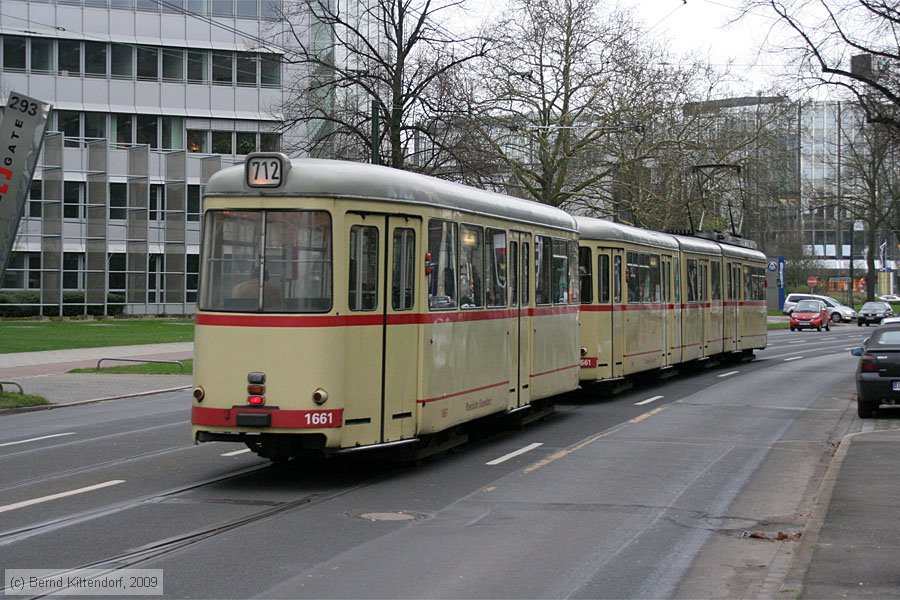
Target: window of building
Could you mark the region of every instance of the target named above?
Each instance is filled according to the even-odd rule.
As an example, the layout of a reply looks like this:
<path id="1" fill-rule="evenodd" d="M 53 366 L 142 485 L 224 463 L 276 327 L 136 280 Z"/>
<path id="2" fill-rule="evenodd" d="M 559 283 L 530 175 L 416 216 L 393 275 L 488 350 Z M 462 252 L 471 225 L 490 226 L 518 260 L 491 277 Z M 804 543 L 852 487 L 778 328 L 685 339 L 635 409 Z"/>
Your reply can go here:
<path id="1" fill-rule="evenodd" d="M 127 184 L 123 183 L 109 183 L 109 220 L 125 220 L 127 216 Z M 123 262 L 123 271 L 125 270 Z"/>
<path id="2" fill-rule="evenodd" d="M 72 111 L 56 111 L 57 125 L 57 130 L 62 132 L 64 135 L 66 147 L 79 147 L 81 135 L 81 113 Z"/>
<path id="3" fill-rule="evenodd" d="M 154 12 L 158 12 L 159 8 L 159 3 L 155 0 L 136 0 L 136 6 L 137 10 L 141 11 Z"/>
<path id="4" fill-rule="evenodd" d="M 136 139 L 138 144 L 147 144 L 152 148 L 158 148 L 158 118 L 154 115 L 136 115 L 136 129 L 137 137 Z"/>
<path id="5" fill-rule="evenodd" d="M 187 221 L 199 221 L 201 212 L 201 200 L 200 185 L 187 185 Z"/>
<path id="6" fill-rule="evenodd" d="M 238 85 L 247 86 L 256 86 L 257 82 L 257 67 L 260 61 L 258 55 L 243 53 L 236 53 L 236 80 Z"/>
<path id="7" fill-rule="evenodd" d="M 181 117 L 162 117 L 162 148 L 167 149 L 184 149 L 184 119 Z"/>
<path id="8" fill-rule="evenodd" d="M 115 143 L 120 144 L 131 144 L 133 139 L 132 132 L 133 116 L 129 114 L 113 114 L 111 117 L 111 130 L 115 135 Z"/>
<path id="9" fill-rule="evenodd" d="M 237 17 L 250 18 L 256 18 L 258 10 L 257 5 L 257 0 L 235 0 L 235 13 Z"/>
<path id="10" fill-rule="evenodd" d="M 64 184 L 64 196 L 63 200 L 64 204 L 63 213 L 64 218 L 77 219 L 82 218 L 82 211 L 81 211 L 83 192 L 83 183 L 67 181 Z"/>
<path id="11" fill-rule="evenodd" d="M 113 8 L 122 9 L 126 9 L 130 10 L 134 8 L 134 0 L 110 0 L 110 6 Z"/>
<path id="12" fill-rule="evenodd" d="M 126 254 L 122 253 L 112 253 L 108 255 L 108 287 L 110 292 L 124 294 L 126 290 Z"/>
<path id="13" fill-rule="evenodd" d="M 161 2 L 161 8 L 164 13 L 169 13 L 182 14 L 184 7 L 184 0 L 166 0 L 165 2 Z"/>
<path id="14" fill-rule="evenodd" d="M 77 41 L 61 39 L 57 41 L 57 62 L 59 74 L 65 76 L 79 77 L 81 73 L 81 42 Z"/>
<path id="15" fill-rule="evenodd" d="M 133 60 L 133 46 L 122 44 L 114 44 L 111 44 L 111 73 L 112 77 L 125 78 L 132 78 L 134 75 Z"/>
<path id="16" fill-rule="evenodd" d="M 212 70 L 212 83 L 222 85 L 231 85 L 233 82 L 233 53 L 225 53 L 211 52 Z"/>
<path id="17" fill-rule="evenodd" d="M 180 49 L 166 48 L 162 48 L 162 76 L 165 81 L 184 81 L 184 51 Z"/>
<path id="18" fill-rule="evenodd" d="M 29 217 L 40 218 L 42 215 L 42 180 L 32 180 L 29 196 Z"/>
<path id="19" fill-rule="evenodd" d="M 104 113 L 96 113 L 90 112 L 84 114 L 84 138 L 107 138 L 106 118 L 108 116 Z"/>
<path id="20" fill-rule="evenodd" d="M 204 51 L 187 51 L 187 78 L 189 82 L 196 83 L 206 83 L 209 78 L 208 64 L 209 60 L 209 53 Z"/>
<path id="21" fill-rule="evenodd" d="M 82 289 L 83 285 L 82 281 L 83 277 L 83 266 L 84 253 L 64 252 L 63 257 L 63 289 Z"/>
<path id="22" fill-rule="evenodd" d="M 6 70 L 20 70 L 24 71 L 26 68 L 26 38 L 19 36 L 13 36 L 3 35 L 3 68 Z"/>
<path id="23" fill-rule="evenodd" d="M 232 132 L 214 131 L 212 133 L 212 152 L 216 154 L 233 154 L 232 137 Z"/>
<path id="24" fill-rule="evenodd" d="M 213 16 L 234 16 L 234 8 L 232 0 L 211 0 L 211 8 Z"/>
<path id="25" fill-rule="evenodd" d="M 199 265 L 200 263 L 198 254 L 188 254 L 186 257 L 186 277 L 185 281 L 186 293 L 186 302 L 197 302 Z"/>
<path id="26" fill-rule="evenodd" d="M 208 0 L 187 0 L 187 10 L 190 12 L 202 15 L 208 14 Z"/>
<path id="27" fill-rule="evenodd" d="M 208 140 L 209 132 L 205 130 L 187 130 L 187 148 L 189 152 L 203 153 L 207 153 L 209 150 Z"/>
<path id="28" fill-rule="evenodd" d="M 259 149 L 263 152 L 275 152 L 280 151 L 280 134 L 274 133 L 259 133 Z"/>
<path id="29" fill-rule="evenodd" d="M 156 80 L 159 76 L 159 49 L 154 47 L 144 47 L 138 46 L 136 55 L 137 75 L 138 79 L 151 80 Z"/>
<path id="30" fill-rule="evenodd" d="M 261 18 L 279 18 L 281 14 L 281 0 L 260 0 L 260 5 L 259 9 Z"/>
<path id="31" fill-rule="evenodd" d="M 46 38 L 31 38 L 31 71 L 38 72 L 48 73 L 53 71 L 52 59 L 53 51 L 53 41 Z"/>
<path id="32" fill-rule="evenodd" d="M 165 187 L 160 184 L 151 184 L 149 192 L 148 206 L 149 214 L 149 220 L 154 221 L 165 221 Z"/>
<path id="33" fill-rule="evenodd" d="M 236 132 L 235 136 L 236 140 L 236 154 L 248 154 L 254 151 L 256 146 L 256 134 L 249 132 Z"/>
<path id="34" fill-rule="evenodd" d="M 85 74 L 89 77 L 105 77 L 107 74 L 107 44 L 103 43 L 86 41 L 84 46 L 85 56 Z"/>
<path id="35" fill-rule="evenodd" d="M 278 87 L 281 83 L 281 72 L 280 74 L 281 63 L 280 56 L 275 54 L 262 54 L 260 57 L 260 84 L 264 87 Z"/>

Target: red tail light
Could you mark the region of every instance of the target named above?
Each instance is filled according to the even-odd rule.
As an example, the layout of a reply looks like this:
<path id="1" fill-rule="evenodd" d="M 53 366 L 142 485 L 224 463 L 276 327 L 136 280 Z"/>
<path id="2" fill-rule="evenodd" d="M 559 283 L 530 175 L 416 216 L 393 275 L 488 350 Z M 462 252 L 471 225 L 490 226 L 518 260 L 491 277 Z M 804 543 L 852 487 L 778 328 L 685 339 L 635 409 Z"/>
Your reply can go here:
<path id="1" fill-rule="evenodd" d="M 265 398 L 262 396 L 248 396 L 248 405 L 261 406 L 265 404 Z"/>
<path id="2" fill-rule="evenodd" d="M 874 357 L 869 355 L 865 355 L 861 357 L 861 372 L 877 372 L 877 368 L 876 361 Z"/>

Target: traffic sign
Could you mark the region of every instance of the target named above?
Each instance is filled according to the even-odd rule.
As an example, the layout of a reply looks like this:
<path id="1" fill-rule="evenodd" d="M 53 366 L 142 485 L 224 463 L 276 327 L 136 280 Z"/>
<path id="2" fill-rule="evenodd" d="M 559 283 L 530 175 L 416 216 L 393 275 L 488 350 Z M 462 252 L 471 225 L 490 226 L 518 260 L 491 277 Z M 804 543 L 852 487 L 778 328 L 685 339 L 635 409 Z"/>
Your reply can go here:
<path id="1" fill-rule="evenodd" d="M 818 280 L 816 276 L 809 276 L 807 280 L 807 285 L 810 287 L 816 287 L 818 283 Z"/>

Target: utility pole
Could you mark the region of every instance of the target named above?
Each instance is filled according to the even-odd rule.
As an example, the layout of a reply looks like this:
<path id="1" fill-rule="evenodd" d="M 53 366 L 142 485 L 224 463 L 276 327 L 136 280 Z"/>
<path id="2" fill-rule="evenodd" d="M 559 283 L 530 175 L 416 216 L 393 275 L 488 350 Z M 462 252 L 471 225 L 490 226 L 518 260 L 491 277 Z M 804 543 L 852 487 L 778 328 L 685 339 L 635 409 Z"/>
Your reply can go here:
<path id="1" fill-rule="evenodd" d="M 376 165 L 380 164 L 379 155 L 380 146 L 379 123 L 379 111 L 378 100 L 372 98 L 371 103 L 371 157 L 370 162 Z"/>

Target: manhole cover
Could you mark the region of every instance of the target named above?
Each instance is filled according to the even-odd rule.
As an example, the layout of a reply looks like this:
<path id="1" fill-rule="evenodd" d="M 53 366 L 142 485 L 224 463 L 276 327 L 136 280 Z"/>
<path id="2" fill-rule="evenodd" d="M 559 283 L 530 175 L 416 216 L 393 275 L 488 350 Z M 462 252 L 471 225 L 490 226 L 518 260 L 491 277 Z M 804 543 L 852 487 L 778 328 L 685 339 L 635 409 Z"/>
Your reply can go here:
<path id="1" fill-rule="evenodd" d="M 404 521 L 413 520 L 417 519 L 416 515 L 410 514 L 403 512 L 374 512 L 372 513 L 365 513 L 360 515 L 360 518 L 373 521 Z"/>

